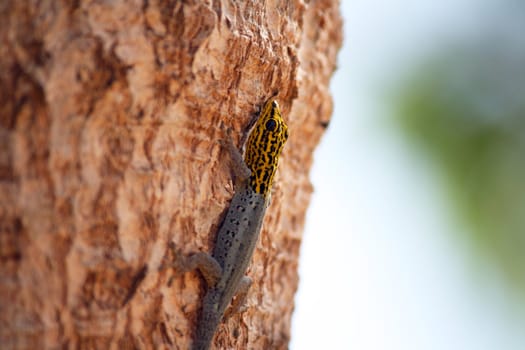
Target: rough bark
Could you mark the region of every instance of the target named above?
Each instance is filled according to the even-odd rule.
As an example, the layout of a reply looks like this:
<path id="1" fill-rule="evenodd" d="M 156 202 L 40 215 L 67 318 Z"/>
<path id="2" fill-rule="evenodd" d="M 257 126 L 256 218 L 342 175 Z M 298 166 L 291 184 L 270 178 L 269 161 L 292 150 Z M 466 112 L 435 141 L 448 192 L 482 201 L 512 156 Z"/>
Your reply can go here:
<path id="1" fill-rule="evenodd" d="M 231 128 L 235 142 L 239 144 L 260 104 L 275 92 L 289 126 L 290 137 L 280 162 L 272 199 L 249 273 L 254 282 L 247 299 L 247 309 L 222 323 L 214 342 L 216 349 L 287 349 L 294 294 L 298 284 L 297 264 L 304 219 L 312 188 L 308 178 L 313 151 L 329 120 L 332 108 L 328 85 L 341 41 L 341 23 L 337 1 L 153 1 L 7 1 L 0 2 L 0 339 L 2 349 L 57 348 L 189 348 L 205 286 L 198 273 L 177 274 L 175 269 L 159 270 L 159 266 L 170 259 L 170 242 L 185 253 L 211 250 L 216 228 L 232 195 L 231 177 L 218 140 L 225 138 L 225 128 Z"/>

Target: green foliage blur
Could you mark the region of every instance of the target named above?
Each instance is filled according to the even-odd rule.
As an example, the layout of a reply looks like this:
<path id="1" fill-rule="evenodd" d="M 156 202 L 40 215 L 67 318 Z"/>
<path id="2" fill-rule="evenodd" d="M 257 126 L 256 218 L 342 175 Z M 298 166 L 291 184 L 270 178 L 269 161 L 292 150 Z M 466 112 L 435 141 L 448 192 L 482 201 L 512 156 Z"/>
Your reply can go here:
<path id="1" fill-rule="evenodd" d="M 400 96 L 396 99 L 397 109 L 396 117 L 403 130 L 419 151 L 434 162 L 442 172 L 455 211 L 468 228 L 467 242 L 471 242 L 477 257 L 490 264 L 502 273 L 509 285 L 525 300 L 525 45 L 518 34 L 514 37 L 483 38 L 478 41 L 446 48 L 423 64 L 402 83 Z"/>

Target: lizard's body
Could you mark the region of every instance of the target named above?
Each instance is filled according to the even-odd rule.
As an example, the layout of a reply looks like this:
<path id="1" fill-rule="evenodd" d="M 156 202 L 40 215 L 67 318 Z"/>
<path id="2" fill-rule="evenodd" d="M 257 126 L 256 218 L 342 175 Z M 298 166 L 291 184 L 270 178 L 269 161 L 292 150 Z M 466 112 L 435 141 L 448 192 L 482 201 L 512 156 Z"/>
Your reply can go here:
<path id="1" fill-rule="evenodd" d="M 265 105 L 246 143 L 244 161 L 237 150 L 233 150 L 232 158 L 234 164 L 235 182 L 235 192 L 224 220 L 218 232 L 214 249 L 211 256 L 205 253 L 194 254 L 193 265 L 199 268 L 204 276 L 208 285 L 208 289 L 204 298 L 200 317 L 193 346 L 193 350 L 202 350 L 209 349 L 215 332 L 227 307 L 236 293 L 246 293 L 251 281 L 244 275 L 249 264 L 256 245 L 268 203 L 273 178 L 283 146 L 288 136 L 287 127 L 281 116 L 277 102 L 270 100 Z"/>
<path id="2" fill-rule="evenodd" d="M 207 349 L 217 327 L 227 307 L 237 291 L 243 277 L 251 259 L 259 234 L 266 208 L 267 202 L 263 196 L 250 190 L 246 187 L 237 189 L 232 199 L 228 212 L 218 233 L 215 247 L 212 256 L 222 268 L 222 272 L 216 284 L 209 286 L 203 301 L 201 316 L 196 333 L 194 349 Z M 242 212 L 236 208 L 241 208 Z"/>

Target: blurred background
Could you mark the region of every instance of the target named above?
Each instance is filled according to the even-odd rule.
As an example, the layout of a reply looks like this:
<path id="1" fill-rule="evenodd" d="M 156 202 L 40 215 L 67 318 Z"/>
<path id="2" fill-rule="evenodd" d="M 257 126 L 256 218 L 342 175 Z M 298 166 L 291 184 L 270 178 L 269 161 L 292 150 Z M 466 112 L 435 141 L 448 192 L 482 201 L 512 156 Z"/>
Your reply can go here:
<path id="1" fill-rule="evenodd" d="M 345 22 L 345 39 L 331 87 L 335 102 L 334 118 L 316 153 L 312 177 L 315 191 L 309 211 L 301 254 L 300 271 L 301 278 L 293 321 L 291 349 L 409 349 L 521 349 L 525 349 L 525 2 L 521 0 L 343 0 L 341 8 Z"/>

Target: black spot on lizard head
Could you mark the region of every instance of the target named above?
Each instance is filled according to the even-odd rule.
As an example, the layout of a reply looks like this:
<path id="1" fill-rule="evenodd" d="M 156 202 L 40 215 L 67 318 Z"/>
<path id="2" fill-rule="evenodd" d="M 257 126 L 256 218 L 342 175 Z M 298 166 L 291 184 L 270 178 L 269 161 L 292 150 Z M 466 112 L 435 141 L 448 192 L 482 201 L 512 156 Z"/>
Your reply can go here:
<path id="1" fill-rule="evenodd" d="M 273 119 L 269 119 L 266 123 L 265 126 L 266 130 L 270 132 L 274 131 L 277 126 L 277 122 Z"/>

